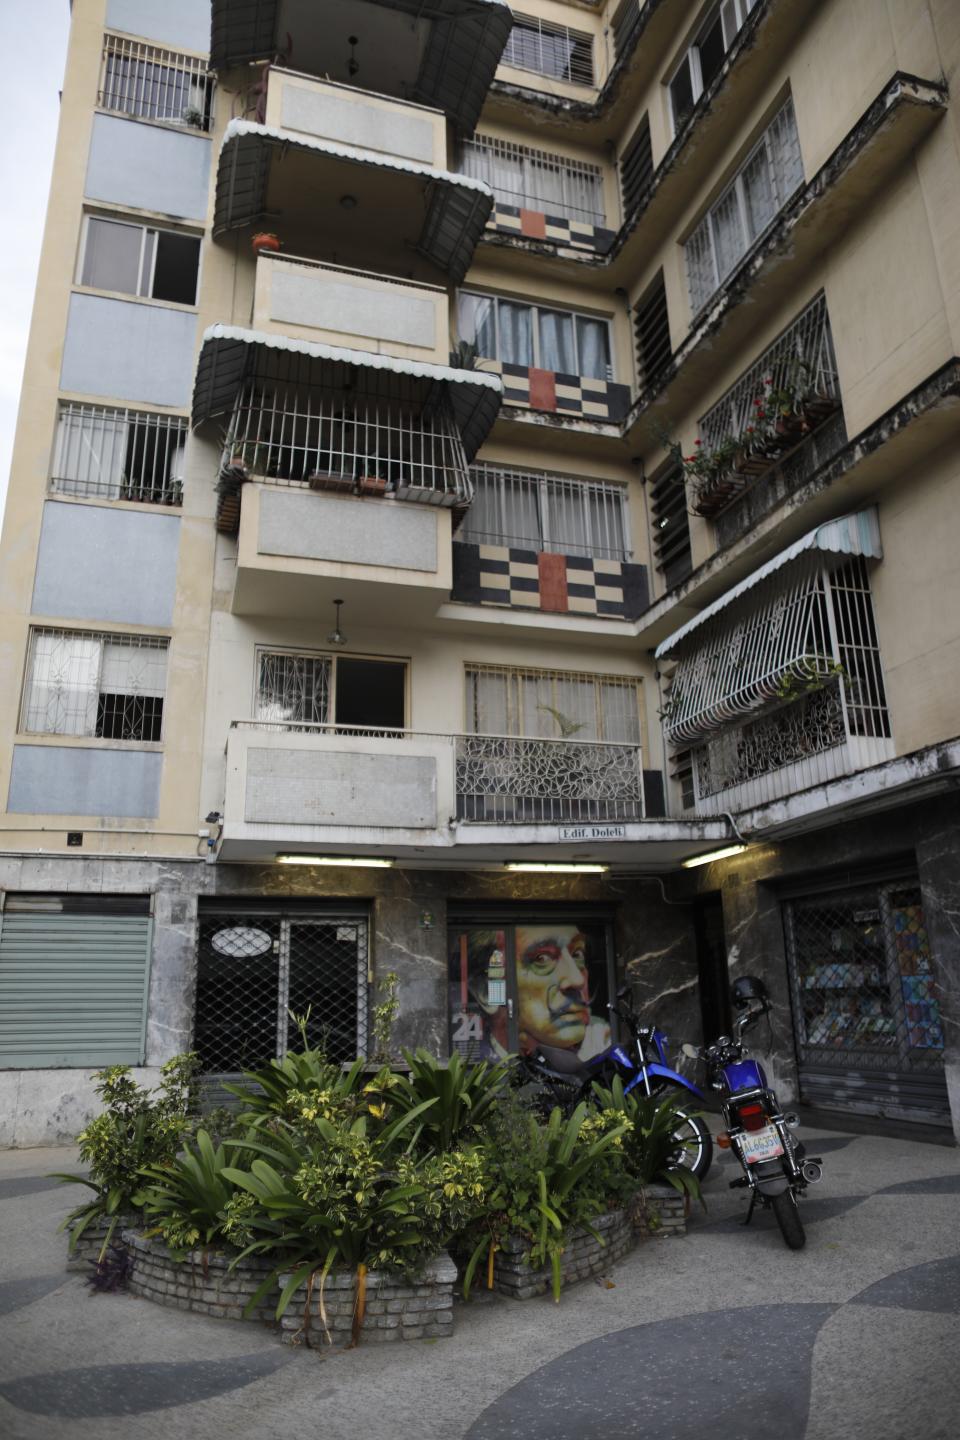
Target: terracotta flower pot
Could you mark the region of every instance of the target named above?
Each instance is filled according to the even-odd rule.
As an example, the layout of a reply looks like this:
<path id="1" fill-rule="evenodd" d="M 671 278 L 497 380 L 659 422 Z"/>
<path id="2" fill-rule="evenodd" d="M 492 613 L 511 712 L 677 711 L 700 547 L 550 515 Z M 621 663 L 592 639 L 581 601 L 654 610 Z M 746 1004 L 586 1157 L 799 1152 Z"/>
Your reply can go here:
<path id="1" fill-rule="evenodd" d="M 369 496 L 382 497 L 386 491 L 387 481 L 377 476 L 362 476 L 359 481 L 359 486 L 361 494 Z"/>
<path id="2" fill-rule="evenodd" d="M 354 492 L 354 483 L 352 478 L 339 473 L 316 472 L 309 477 L 308 482 L 311 489 L 317 491 L 325 491 L 344 494 Z"/>
<path id="3" fill-rule="evenodd" d="M 278 252 L 281 246 L 281 242 L 275 234 L 266 232 L 259 232 L 252 236 L 251 244 L 255 254 L 258 254 L 263 251 L 270 252 Z"/>

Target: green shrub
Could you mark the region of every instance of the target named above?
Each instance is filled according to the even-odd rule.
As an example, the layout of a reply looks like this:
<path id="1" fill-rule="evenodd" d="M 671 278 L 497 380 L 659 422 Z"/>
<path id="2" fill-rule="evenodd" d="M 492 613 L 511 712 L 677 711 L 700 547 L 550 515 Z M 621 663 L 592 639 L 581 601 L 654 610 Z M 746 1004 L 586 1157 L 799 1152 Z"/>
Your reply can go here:
<path id="1" fill-rule="evenodd" d="M 142 1209 L 153 1234 L 159 1234 L 178 1259 L 198 1245 L 208 1246 L 223 1238 L 225 1216 L 229 1203 L 237 1195 L 237 1187 L 225 1174 L 229 1165 L 242 1162 L 248 1155 L 231 1146 L 230 1154 L 223 1142 L 215 1147 L 208 1132 L 200 1129 L 193 1147 L 187 1141 L 180 1156 L 166 1162 L 141 1167 L 141 1188 L 133 1197 L 134 1203 Z"/>
<path id="2" fill-rule="evenodd" d="M 443 1063 L 422 1049 L 401 1052 L 409 1068 L 409 1075 L 395 1075 L 386 1069 L 365 1087 L 367 1093 L 380 1094 L 385 1115 L 400 1117 L 416 1109 L 420 1112 L 412 1140 L 422 1150 L 442 1153 L 467 1140 L 475 1140 L 480 1128 L 502 1096 L 506 1086 L 508 1067 L 505 1063 L 490 1064 L 484 1063 L 468 1064 L 456 1053 Z M 425 1102 L 432 1102 L 427 1110 L 422 1109 Z"/>
<path id="3" fill-rule="evenodd" d="M 682 1161 L 682 1148 L 676 1137 L 678 1109 L 686 1108 L 683 1095 L 648 1096 L 635 1090 L 625 1094 L 620 1077 L 615 1077 L 610 1091 L 594 1085 L 594 1090 L 601 1115 L 611 1115 L 626 1127 L 621 1143 L 621 1153 L 624 1170 L 634 1183 L 634 1189 L 654 1183 L 664 1183 L 703 1202 L 698 1179 Z"/>

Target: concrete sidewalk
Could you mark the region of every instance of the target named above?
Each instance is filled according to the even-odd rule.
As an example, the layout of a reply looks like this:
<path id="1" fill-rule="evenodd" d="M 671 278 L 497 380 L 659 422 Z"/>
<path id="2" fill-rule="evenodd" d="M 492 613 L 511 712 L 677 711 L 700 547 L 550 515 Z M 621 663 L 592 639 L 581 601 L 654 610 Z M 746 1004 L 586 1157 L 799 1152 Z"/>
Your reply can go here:
<path id="1" fill-rule="evenodd" d="M 45 1180 L 46 1172 L 72 1168 L 73 1154 L 63 1150 L 0 1151 L 0 1435 L 7 1440 L 223 1440 L 265 1440 L 302 1434 L 336 1440 L 583 1440 L 656 1435 L 665 1440 L 829 1440 L 866 1435 L 881 1440 L 955 1440 L 960 1423 L 960 1151 L 909 1139 L 801 1129 L 810 1153 L 824 1155 L 824 1180 L 802 1203 L 808 1239 L 804 1252 L 788 1252 L 769 1214 L 742 1228 L 747 1198 L 726 1184 L 736 1173 L 729 1156 L 719 1157 L 704 1189 L 709 1211 L 693 1217 L 687 1238 L 650 1241 L 616 1267 L 607 1283 L 588 1283 L 565 1292 L 559 1307 L 548 1298 L 520 1303 L 494 1296 L 458 1307 L 452 1339 L 363 1348 L 337 1356 L 283 1347 L 265 1328 L 165 1310 L 125 1295 L 92 1296 L 79 1276 L 64 1273 L 65 1241 L 55 1227 L 83 1193 Z"/>

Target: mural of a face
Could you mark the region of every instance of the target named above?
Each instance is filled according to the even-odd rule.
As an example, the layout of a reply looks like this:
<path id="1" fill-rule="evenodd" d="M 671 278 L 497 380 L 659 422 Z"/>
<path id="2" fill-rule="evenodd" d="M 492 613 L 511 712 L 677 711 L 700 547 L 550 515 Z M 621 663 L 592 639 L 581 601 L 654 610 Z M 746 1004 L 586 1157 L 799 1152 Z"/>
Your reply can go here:
<path id="1" fill-rule="evenodd" d="M 516 932 L 516 969 L 521 1048 L 528 1049 L 538 1044 L 577 1050 L 582 1043 L 590 1020 L 586 938 L 575 925 L 555 924 L 528 927 L 518 926 Z"/>

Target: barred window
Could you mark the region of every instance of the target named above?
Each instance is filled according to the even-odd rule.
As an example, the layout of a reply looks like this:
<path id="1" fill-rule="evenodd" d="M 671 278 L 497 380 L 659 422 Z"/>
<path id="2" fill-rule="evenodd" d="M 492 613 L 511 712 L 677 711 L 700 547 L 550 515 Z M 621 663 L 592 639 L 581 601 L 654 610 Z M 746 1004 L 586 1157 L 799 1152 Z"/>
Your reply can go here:
<path id="1" fill-rule="evenodd" d="M 181 503 L 184 450 L 189 422 L 179 417 L 88 404 L 66 403 L 60 405 L 50 488 L 56 493 L 116 500 L 177 505 Z"/>
<path id="2" fill-rule="evenodd" d="M 613 380 L 608 321 L 566 311 L 560 311 L 494 297 L 466 292 L 460 294 L 459 317 L 461 339 L 476 345 L 480 355 L 508 364 L 603 380 Z"/>
<path id="3" fill-rule="evenodd" d="M 470 543 L 509 546 L 553 553 L 629 560 L 626 488 L 620 485 L 593 482 L 556 474 L 483 464 L 473 467 L 474 498 L 460 531 L 460 539 Z"/>
<path id="4" fill-rule="evenodd" d="M 792 99 L 788 100 L 775 117 L 730 184 L 687 240 L 684 247 L 691 304 L 695 314 L 703 307 L 803 183 L 803 169 Z"/>
<path id="5" fill-rule="evenodd" d="M 45 629 L 31 630 L 26 682 L 20 721 L 21 732 L 154 742 L 160 741 L 169 641 L 159 637 Z"/>
<path id="6" fill-rule="evenodd" d="M 597 226 L 605 224 L 602 171 L 600 167 L 494 137 L 478 135 L 464 144 L 461 165 L 462 173 L 481 180 L 491 187 L 498 200 L 507 205 L 535 210 Z"/>
<path id="7" fill-rule="evenodd" d="M 202 59 L 115 35 L 106 35 L 104 44 L 101 86 L 98 96 L 99 107 L 116 113 L 162 121 L 205 131 L 209 129 L 211 116 L 212 80 Z"/>
<path id="8" fill-rule="evenodd" d="M 523 736 L 580 741 L 602 741 L 631 745 L 640 744 L 640 682 L 632 677 L 468 664 L 466 668 L 466 732 L 477 735 Z"/>
<path id="9" fill-rule="evenodd" d="M 557 79 L 590 86 L 594 84 L 592 37 L 587 33 L 532 16 L 514 12 L 514 24 L 501 58 L 501 64 L 545 75 Z"/>
<path id="10" fill-rule="evenodd" d="M 254 719 L 288 730 L 330 723 L 349 728 L 404 729 L 406 713 L 406 662 L 399 660 L 262 649 L 258 651 Z"/>

